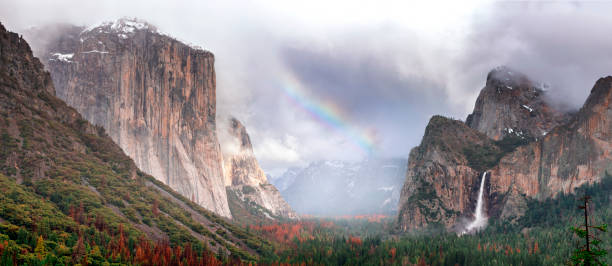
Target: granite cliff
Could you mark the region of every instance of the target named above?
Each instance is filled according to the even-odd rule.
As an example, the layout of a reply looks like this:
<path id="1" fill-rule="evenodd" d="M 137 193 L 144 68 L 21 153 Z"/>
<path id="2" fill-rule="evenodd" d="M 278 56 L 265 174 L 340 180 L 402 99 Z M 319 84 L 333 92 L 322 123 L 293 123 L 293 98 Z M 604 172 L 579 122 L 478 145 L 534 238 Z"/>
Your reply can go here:
<path id="1" fill-rule="evenodd" d="M 570 114 L 557 111 L 545 101 L 545 91 L 535 85 L 524 75 L 502 67 L 489 72 L 486 84 L 479 95 L 473 113 L 468 116 L 466 123 L 437 116 L 431 119 L 420 145 L 411 151 L 406 179 L 400 200 L 399 227 L 404 231 L 421 228 L 437 223 L 447 229 L 460 230 L 462 217 L 469 218 L 475 207 L 480 178 L 486 170 L 489 174 L 484 187 L 485 207 L 488 216 L 514 222 L 524 214 L 527 198 L 542 200 L 554 196 L 560 192 L 570 193 L 582 184 L 598 182 L 612 166 L 611 150 L 612 118 L 609 102 L 612 98 L 612 77 L 603 78 L 597 81 L 584 105 L 577 113 Z"/>
<path id="2" fill-rule="evenodd" d="M 500 140 L 509 135 L 516 135 L 522 137 L 535 139 L 545 135 L 555 127 L 567 122 L 568 115 L 556 109 L 545 101 L 547 91 L 546 84 L 536 84 L 525 75 L 507 67 L 499 67 L 488 73 L 485 87 L 481 90 L 476 102 L 473 113 L 467 117 L 466 124 L 472 128 L 484 133 L 489 137 L 495 140 Z"/>
<path id="3" fill-rule="evenodd" d="M 226 187 L 233 186 L 232 192 L 243 191 L 237 187 L 248 186 L 257 188 L 258 193 L 246 197 L 239 193 L 243 205 L 248 204 L 247 199 L 258 204 L 275 215 L 285 217 L 295 216 L 274 187 L 268 183 L 254 156 L 250 140 L 243 126 L 236 120 L 236 128 L 218 128 L 216 116 L 216 84 L 213 54 L 200 48 L 187 45 L 157 30 L 155 26 L 136 19 L 123 18 L 112 22 L 107 22 L 86 28 L 67 25 L 55 25 L 31 30 L 25 35 L 36 41 L 36 50 L 44 60 L 56 85 L 58 96 L 76 109 L 89 121 L 106 129 L 110 136 L 135 162 L 140 168 L 200 205 L 225 217 L 232 217 Z M 221 149 L 231 150 L 237 147 L 221 147 L 217 137 L 229 133 L 234 138 L 239 138 L 238 153 L 226 154 L 225 164 Z"/>
<path id="4" fill-rule="evenodd" d="M 540 199 L 555 196 L 558 192 L 570 193 L 576 188 L 584 184 L 598 182 L 608 172 L 612 172 L 612 110 L 610 104 L 612 97 L 612 77 L 608 76 L 597 81 L 584 105 L 571 119 L 568 123 L 555 128 L 544 137 L 537 141 L 521 147 L 504 157 L 500 161 L 494 168 L 490 169 L 491 177 L 490 193 L 511 195 L 511 204 L 505 204 L 501 211 L 501 217 L 511 217 L 516 216 L 512 211 L 519 195 Z"/>
<path id="5" fill-rule="evenodd" d="M 119 259 L 110 248 L 112 239 L 121 237 L 124 245 L 147 240 L 147 243 L 168 243 L 173 246 L 198 246 L 207 251 L 231 254 L 247 261 L 255 261 L 262 250 L 272 248 L 266 241 L 230 223 L 225 219 L 195 204 L 149 175 L 139 170 L 136 165 L 106 133 L 104 128 L 89 123 L 77 111 L 55 96 L 55 89 L 50 74 L 44 70 L 43 65 L 38 58 L 34 57 L 27 42 L 15 33 L 9 32 L 0 23 L 0 234 L 5 248 L 9 242 L 19 246 L 13 251 L 3 250 L 14 254 L 10 256 L 4 256 L 3 264 L 16 265 L 31 265 L 33 261 L 24 256 L 36 249 L 29 239 L 45 239 L 45 245 L 50 247 L 67 245 L 69 239 L 95 247 L 100 255 L 87 260 L 87 253 L 68 252 L 53 248 L 47 250 L 49 256 L 54 256 L 64 264 L 78 264 L 82 262 L 102 265 L 110 263 L 131 264 L 133 260 L 129 250 L 125 249 Z"/>
<path id="6" fill-rule="evenodd" d="M 440 116 L 433 116 L 427 126 L 424 136 L 420 145 L 412 149 L 409 156 L 406 178 L 400 197 L 399 214 L 400 228 L 405 231 L 420 228 L 428 224 L 437 223 L 450 228 L 460 216 L 464 215 L 466 211 L 474 208 L 474 201 L 478 188 L 480 172 L 487 166 L 471 164 L 469 155 L 467 151 L 474 150 L 485 151 L 492 154 L 500 154 L 500 148 L 495 145 L 494 141 L 488 138 L 484 134 L 470 128 L 461 121 L 451 119 Z"/>
<path id="7" fill-rule="evenodd" d="M 274 185 L 269 183 L 264 172 L 260 167 L 255 156 L 249 135 L 241 122 L 234 118 L 230 118 L 224 133 L 223 131 L 218 134 L 222 137 L 222 145 L 224 164 L 224 176 L 230 200 L 230 207 L 233 213 L 237 212 L 237 208 L 250 210 L 252 215 L 272 219 L 275 217 L 292 218 L 297 218 L 297 216 L 281 195 Z M 221 126 L 219 130 L 224 130 Z M 232 203 L 232 199 L 236 201 Z"/>
<path id="8" fill-rule="evenodd" d="M 44 50 L 43 58 L 56 85 L 58 97 L 64 100 L 78 111 L 90 122 L 105 128 L 111 138 L 133 159 L 137 166 L 200 205 L 225 217 L 231 217 L 223 179 L 222 157 L 216 131 L 216 86 L 213 54 L 204 50 L 193 48 L 157 31 L 154 26 L 138 20 L 120 19 L 113 22 L 103 23 L 86 29 L 66 31 L 55 37 Z"/>

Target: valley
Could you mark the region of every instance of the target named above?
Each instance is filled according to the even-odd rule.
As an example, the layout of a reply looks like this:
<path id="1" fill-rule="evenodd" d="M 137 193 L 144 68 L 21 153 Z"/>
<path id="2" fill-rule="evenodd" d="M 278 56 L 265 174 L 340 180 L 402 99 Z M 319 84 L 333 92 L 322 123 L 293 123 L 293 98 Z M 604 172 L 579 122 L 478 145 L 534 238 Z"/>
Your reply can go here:
<path id="1" fill-rule="evenodd" d="M 612 238 L 607 230 L 612 214 L 612 75 L 595 78 L 586 98 L 578 108 L 570 108 L 555 101 L 549 86 L 509 66 L 497 66 L 482 75 L 484 83 L 464 121 L 447 114 L 428 114 L 427 126 L 392 127 L 423 132 L 416 146 L 401 152 L 384 150 L 387 132 L 378 133 L 383 126 L 364 127 L 371 115 L 381 120 L 378 110 L 358 106 L 359 116 L 347 115 L 343 109 L 311 95 L 304 87 L 283 89 L 287 94 L 273 108 L 299 107 L 326 131 L 317 146 L 290 135 L 294 127 L 317 136 L 313 124 L 300 124 L 296 114 L 286 113 L 292 122 L 281 139 L 275 137 L 283 122 L 272 120 L 257 124 L 255 108 L 228 104 L 227 95 L 259 104 L 263 96 L 255 94 L 231 94 L 234 84 L 216 79 L 220 71 L 228 71 L 226 59 L 200 47 L 182 41 L 145 20 L 124 17 L 91 25 L 47 24 L 16 33 L 0 26 L 0 265 L 550 265 L 611 263 Z M 347 142 L 355 149 L 343 151 L 355 157 L 332 154 Z M 371 99 L 381 110 L 396 112 L 381 99 Z M 595 233 L 582 233 L 584 220 Z M 341 95 L 348 99 L 360 93 L 349 91 Z M 405 149 L 404 143 L 399 143 L 389 150 Z M 584 236 L 592 247 L 581 247 Z M 338 131 L 346 134 L 345 139 L 337 138 Z M 256 70 L 262 62 L 251 62 Z"/>

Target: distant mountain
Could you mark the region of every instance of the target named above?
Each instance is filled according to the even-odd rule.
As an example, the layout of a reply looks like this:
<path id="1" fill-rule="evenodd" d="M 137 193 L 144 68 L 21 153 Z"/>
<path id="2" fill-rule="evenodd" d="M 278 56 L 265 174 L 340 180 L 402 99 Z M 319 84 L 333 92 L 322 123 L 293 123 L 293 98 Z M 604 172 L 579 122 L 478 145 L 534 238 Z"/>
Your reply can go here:
<path id="1" fill-rule="evenodd" d="M 0 140 L 2 148 L 0 154 L 0 236 L 3 252 L 3 264 L 36 265 L 43 259 L 49 264 L 77 264 L 83 261 L 101 265 L 110 262 L 130 265 L 139 245 L 141 252 L 153 252 L 149 243 L 167 243 L 174 247 L 179 246 L 188 247 L 199 255 L 203 251 L 235 255 L 246 260 L 254 260 L 260 251 L 269 247 L 266 242 L 215 214 L 199 206 L 149 175 L 139 170 L 136 165 L 106 133 L 102 127 L 92 125 L 75 110 L 55 96 L 55 90 L 50 74 L 44 70 L 38 58 L 34 57 L 27 42 L 15 33 L 8 32 L 0 23 Z"/>
<path id="2" fill-rule="evenodd" d="M 410 152 L 407 175 L 401 194 L 398 224 L 401 230 L 419 229 L 434 224 L 441 225 L 447 229 L 462 230 L 462 218 L 472 219 L 483 171 L 488 173 L 484 189 L 484 205 L 488 217 L 505 220 L 514 223 L 526 212 L 528 199 L 543 200 L 554 197 L 560 192 L 569 193 L 581 185 L 598 183 L 612 168 L 612 106 L 612 77 L 601 78 L 595 84 L 583 107 L 576 113 L 562 113 L 545 102 L 546 91 L 522 74 L 501 66 L 491 71 L 475 105 L 474 111 L 467 119 L 466 123 L 438 116 L 433 116 L 426 128 L 421 144 Z"/>
<path id="3" fill-rule="evenodd" d="M 153 25 L 137 19 L 122 18 L 115 21 L 106 22 L 86 28 L 62 25 L 29 30 L 28 36 L 39 44 L 37 48 L 56 85 L 58 97 L 64 100 L 78 111 L 90 122 L 103 127 L 111 137 L 142 170 L 181 193 L 185 197 L 222 216 L 233 217 L 226 189 L 246 183 L 268 183 L 253 154 L 240 160 L 233 154 L 222 154 L 222 150 L 230 150 L 220 146 L 219 134 L 227 135 L 227 128 L 220 128 L 216 115 L 216 80 L 213 54 L 198 47 L 186 44 L 161 32 Z M 280 207 L 284 201 L 277 192 L 278 198 L 257 202 L 264 208 L 280 217 L 293 217 L 286 206 Z M 269 191 L 275 190 L 269 183 Z M 244 207 L 250 203 L 243 202 Z M 236 183 L 232 179 L 242 181 Z"/>
<path id="4" fill-rule="evenodd" d="M 400 189 L 403 183 L 407 164 L 405 159 L 393 158 L 395 159 L 368 159 L 360 162 L 326 161 L 314 162 L 304 168 L 290 168 L 282 175 L 271 180 L 279 188 L 283 196 L 298 213 L 305 214 L 329 216 L 344 215 L 375 214 L 390 214 L 396 212 Z"/>

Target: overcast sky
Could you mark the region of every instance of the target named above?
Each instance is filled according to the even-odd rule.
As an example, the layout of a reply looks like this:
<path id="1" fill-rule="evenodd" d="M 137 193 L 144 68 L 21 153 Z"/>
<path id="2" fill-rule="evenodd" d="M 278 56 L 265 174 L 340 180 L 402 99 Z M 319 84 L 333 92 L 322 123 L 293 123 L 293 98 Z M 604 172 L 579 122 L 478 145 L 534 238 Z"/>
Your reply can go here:
<path id="1" fill-rule="evenodd" d="M 551 99 L 576 108 L 582 104 L 597 78 L 612 74 L 612 3 L 514 2 L 494 3 L 479 1 L 348 1 L 311 0 L 307 1 L 194 1 L 58 0 L 0 0 L 0 20 L 9 30 L 18 31 L 33 26 L 59 22 L 80 25 L 89 25 L 126 16 L 146 20 L 168 34 L 212 51 L 216 57 L 218 119 L 232 114 L 245 124 L 251 136 L 258 159 L 267 172 L 277 175 L 289 166 L 297 166 L 322 159 L 358 160 L 368 156 L 406 156 L 411 148 L 419 143 L 428 119 L 436 113 L 463 120 L 471 110 L 488 71 L 497 65 L 507 65 L 536 79 L 551 84 Z"/>

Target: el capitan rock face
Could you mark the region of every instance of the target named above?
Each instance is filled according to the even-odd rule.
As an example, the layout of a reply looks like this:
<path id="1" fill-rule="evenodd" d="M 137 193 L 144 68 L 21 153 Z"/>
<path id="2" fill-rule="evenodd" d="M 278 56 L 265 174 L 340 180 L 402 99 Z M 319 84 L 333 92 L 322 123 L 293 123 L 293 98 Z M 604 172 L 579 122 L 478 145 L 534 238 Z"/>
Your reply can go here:
<path id="1" fill-rule="evenodd" d="M 216 87 L 213 53 L 193 48 L 158 32 L 155 27 L 137 20 L 120 19 L 83 30 L 77 34 L 75 30 L 68 31 L 47 46 L 43 57 L 55 83 L 58 96 L 76 109 L 90 122 L 104 127 L 110 136 L 135 162 L 138 167 L 200 205 L 223 216 L 232 217 L 228 205 L 222 169 L 222 157 L 216 131 Z"/>
<path id="2" fill-rule="evenodd" d="M 490 73 L 486 85 L 480 94 L 473 114 L 469 116 L 466 125 L 459 121 L 440 123 L 442 118 L 434 117 L 428 126 L 421 145 L 411 150 L 406 181 L 400 202 L 399 228 L 405 231 L 425 227 L 433 223 L 439 223 L 452 230 L 461 217 L 471 217 L 476 204 L 475 193 L 479 187 L 480 174 L 485 171 L 489 172 L 485 186 L 485 209 L 489 217 L 514 221 L 524 213 L 526 206 L 526 197 L 541 200 L 551 197 L 562 191 L 567 193 L 584 184 L 598 182 L 606 172 L 612 170 L 612 122 L 612 111 L 609 104 L 612 99 L 612 76 L 598 80 L 583 107 L 574 115 L 561 114 L 542 101 L 540 93 L 529 86 L 522 90 L 515 82 L 513 90 L 501 88 L 505 84 L 492 80 Z M 445 125 L 438 135 L 432 129 Z M 528 111 L 524 115 L 519 112 L 521 107 Z M 529 106 L 533 111 L 523 108 L 523 104 Z M 528 79 L 521 78 L 525 83 L 529 84 Z M 543 131 L 548 134 L 536 135 Z M 504 130 L 511 127 L 513 131 Z"/>
<path id="3" fill-rule="evenodd" d="M 124 238 L 125 243 L 135 241 L 161 241 L 173 246 L 198 246 L 206 250 L 252 261 L 265 254 L 260 251 L 273 248 L 264 239 L 232 224 L 181 196 L 170 188 L 139 170 L 135 164 L 107 134 L 103 128 L 93 125 L 84 119 L 78 112 L 56 96 L 52 78 L 38 58 L 34 57 L 27 42 L 17 34 L 6 30 L 0 20 L 0 211 L 0 219 L 4 249 L 3 264 L 25 265 L 35 263 L 26 253 L 36 250 L 29 243 L 4 234 L 16 228 L 26 236 L 36 234 L 40 240 L 45 239 L 45 246 L 54 245 L 66 238 L 81 239 L 80 243 L 106 244 L 116 237 Z M 120 257 L 107 258 L 112 263 L 131 264 L 134 260 L 127 248 Z M 58 260 L 53 251 L 49 251 L 48 259 L 74 264 L 81 260 L 71 260 L 69 255 Z M 13 255 L 19 254 L 19 259 L 8 255 L 7 240 L 18 247 Z M 94 264 L 108 263 L 103 259 L 94 259 Z M 111 254 L 111 249 L 107 252 L 102 249 L 101 254 Z"/>
<path id="4" fill-rule="evenodd" d="M 544 99 L 546 92 L 545 85 L 537 85 L 523 74 L 506 67 L 499 67 L 489 72 L 485 86 L 481 91 L 476 102 L 473 113 L 468 116 L 466 120 L 467 125 L 485 134 L 495 140 L 500 140 L 509 135 L 515 135 L 528 138 L 539 138 L 545 135 L 555 127 L 567 122 L 568 116 L 546 103 Z"/>
<path id="5" fill-rule="evenodd" d="M 219 134 L 226 137 L 223 142 L 224 176 L 226 184 L 229 190 L 242 202 L 236 204 L 244 205 L 255 204 L 265 209 L 260 210 L 265 217 L 271 217 L 297 218 L 296 214 L 282 197 L 278 190 L 271 184 L 268 181 L 264 172 L 260 167 L 255 157 L 250 138 L 245 128 L 240 121 L 234 118 L 230 118 L 225 132 Z M 271 215 L 266 216 L 265 212 L 271 212 Z"/>

